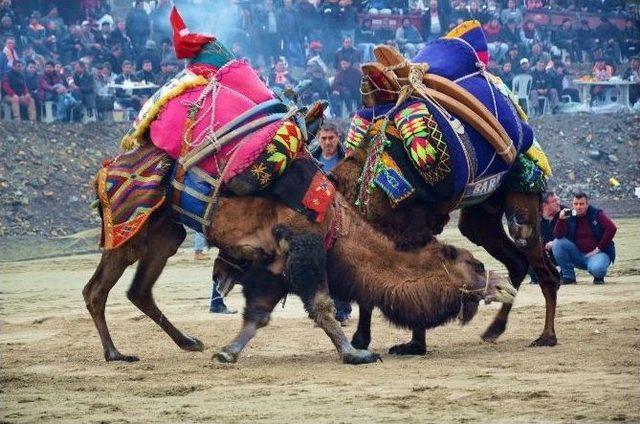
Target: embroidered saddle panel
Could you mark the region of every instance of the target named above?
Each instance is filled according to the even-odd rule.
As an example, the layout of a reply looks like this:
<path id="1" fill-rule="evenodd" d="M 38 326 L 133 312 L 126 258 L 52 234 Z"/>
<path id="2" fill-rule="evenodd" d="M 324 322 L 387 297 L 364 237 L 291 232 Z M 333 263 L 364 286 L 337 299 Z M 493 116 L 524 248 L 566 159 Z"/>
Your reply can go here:
<path id="1" fill-rule="evenodd" d="M 151 145 L 145 145 L 120 155 L 105 162 L 97 175 L 97 191 L 101 206 L 103 226 L 102 231 L 102 246 L 106 249 L 113 249 L 119 247 L 136 234 L 142 228 L 153 211 L 162 206 L 166 198 L 165 177 L 169 172 L 173 164 L 172 159 L 164 152 Z"/>
<path id="2" fill-rule="evenodd" d="M 235 60 L 222 67 L 214 76 L 213 86 L 197 87 L 188 90 L 165 105 L 150 126 L 150 137 L 153 143 L 177 159 L 205 142 L 215 141 L 216 137 L 215 133 L 233 120 L 259 105 L 274 99 L 274 95 L 258 77 L 247 62 Z M 215 177 L 220 176 L 221 168 L 226 168 L 225 173 L 227 181 L 244 170 L 257 159 L 283 124 L 281 119 L 233 139 L 223 146 L 213 155 L 204 158 L 197 164 L 201 169 Z M 259 114 L 251 119 L 257 120 L 265 116 Z M 190 111 L 196 114 L 190 117 Z M 191 109 L 197 104 L 197 109 Z"/>

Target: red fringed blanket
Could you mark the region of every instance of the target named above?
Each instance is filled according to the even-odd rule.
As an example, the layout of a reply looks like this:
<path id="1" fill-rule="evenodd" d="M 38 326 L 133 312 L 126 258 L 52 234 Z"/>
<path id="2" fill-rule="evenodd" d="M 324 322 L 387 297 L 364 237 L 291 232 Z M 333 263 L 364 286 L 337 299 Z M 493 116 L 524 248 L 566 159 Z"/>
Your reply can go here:
<path id="1" fill-rule="evenodd" d="M 143 226 L 153 211 L 163 205 L 166 197 L 166 190 L 162 180 L 170 172 L 173 162 L 169 155 L 152 145 L 146 145 L 136 149 L 122 154 L 104 163 L 97 176 L 98 194 L 101 206 L 103 224 L 101 245 L 106 249 L 113 249 L 119 247 L 136 234 Z"/>

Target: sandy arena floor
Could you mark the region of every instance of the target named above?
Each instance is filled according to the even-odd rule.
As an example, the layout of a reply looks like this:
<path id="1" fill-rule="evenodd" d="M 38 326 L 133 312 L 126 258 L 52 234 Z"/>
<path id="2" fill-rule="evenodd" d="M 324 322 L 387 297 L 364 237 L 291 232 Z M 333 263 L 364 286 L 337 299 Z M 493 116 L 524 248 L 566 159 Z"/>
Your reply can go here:
<path id="1" fill-rule="evenodd" d="M 541 332 L 544 317 L 543 298 L 538 286 L 523 284 L 508 329 L 496 345 L 484 343 L 478 337 L 494 316 L 497 305 L 482 306 L 479 314 L 466 328 L 453 324 L 434 330 L 428 335 L 429 353 L 424 357 L 394 357 L 385 353 L 390 345 L 409 339 L 409 332 L 391 327 L 379 314 L 374 322 L 372 350 L 383 353 L 383 363 L 355 367 L 341 364 L 328 338 L 306 318 L 298 298 L 290 297 L 284 310 L 278 307 L 269 326 L 259 332 L 236 365 L 221 365 L 210 358 L 239 330 L 240 316 L 210 315 L 207 310 L 210 287 L 210 264 L 193 263 L 190 250 L 184 250 L 171 260 L 155 291 L 159 305 L 176 326 L 201 339 L 207 346 L 204 353 L 181 352 L 155 324 L 139 312 L 124 296 L 133 270 L 127 272 L 110 296 L 106 314 L 115 343 L 123 353 L 140 354 L 140 363 L 105 363 L 96 331 L 82 300 L 81 290 L 99 260 L 97 254 L 33 261 L 0 263 L 0 423 L 65 422 L 90 423 L 207 422 L 230 423 L 258 422 L 303 423 L 451 422 L 489 423 L 640 422 L 639 346 L 640 306 L 640 219 L 619 220 L 618 249 L 620 255 L 606 286 L 593 286 L 587 274 L 579 274 L 579 285 L 561 287 L 556 328 L 560 344 L 553 348 L 527 348 L 528 343 Z M 241 309 L 244 300 L 236 287 L 227 300 L 231 306 Z M 457 245 L 464 245 L 456 230 L 449 230 L 444 238 Z M 497 265 L 475 249 L 477 255 L 496 270 Z M 356 327 L 352 321 L 346 330 L 350 335 Z"/>

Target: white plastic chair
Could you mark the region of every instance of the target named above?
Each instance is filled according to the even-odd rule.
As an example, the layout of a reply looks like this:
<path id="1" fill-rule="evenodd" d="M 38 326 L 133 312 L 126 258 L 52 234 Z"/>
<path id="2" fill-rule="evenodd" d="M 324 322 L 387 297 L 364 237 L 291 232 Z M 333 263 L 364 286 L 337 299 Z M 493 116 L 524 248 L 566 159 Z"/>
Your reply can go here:
<path id="1" fill-rule="evenodd" d="M 540 103 L 541 101 L 543 105 L 540 111 L 540 115 L 550 114 L 551 112 L 550 104 L 549 100 L 547 96 L 539 96 L 538 98 Z"/>
<path id="2" fill-rule="evenodd" d="M 54 105 L 55 105 L 53 101 L 46 101 L 42 104 L 41 109 L 41 118 L 42 122 L 46 123 L 50 123 L 54 121 L 55 121 L 55 116 L 53 111 L 54 109 Z"/>
<path id="3" fill-rule="evenodd" d="M 512 84 L 512 91 L 517 97 L 519 102 L 524 105 L 526 114 L 530 114 L 530 108 L 529 95 L 531 90 L 532 84 L 532 76 L 528 74 L 519 74 L 514 77 Z"/>

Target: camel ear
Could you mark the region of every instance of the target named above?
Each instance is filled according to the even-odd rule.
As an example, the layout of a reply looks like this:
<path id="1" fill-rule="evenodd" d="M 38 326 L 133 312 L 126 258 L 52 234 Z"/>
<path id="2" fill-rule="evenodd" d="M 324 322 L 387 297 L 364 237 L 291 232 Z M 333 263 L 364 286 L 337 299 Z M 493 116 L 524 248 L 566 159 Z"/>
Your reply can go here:
<path id="1" fill-rule="evenodd" d="M 459 256 L 459 252 L 457 248 L 453 246 L 444 244 L 440 253 L 443 259 L 447 259 L 454 260 Z"/>

